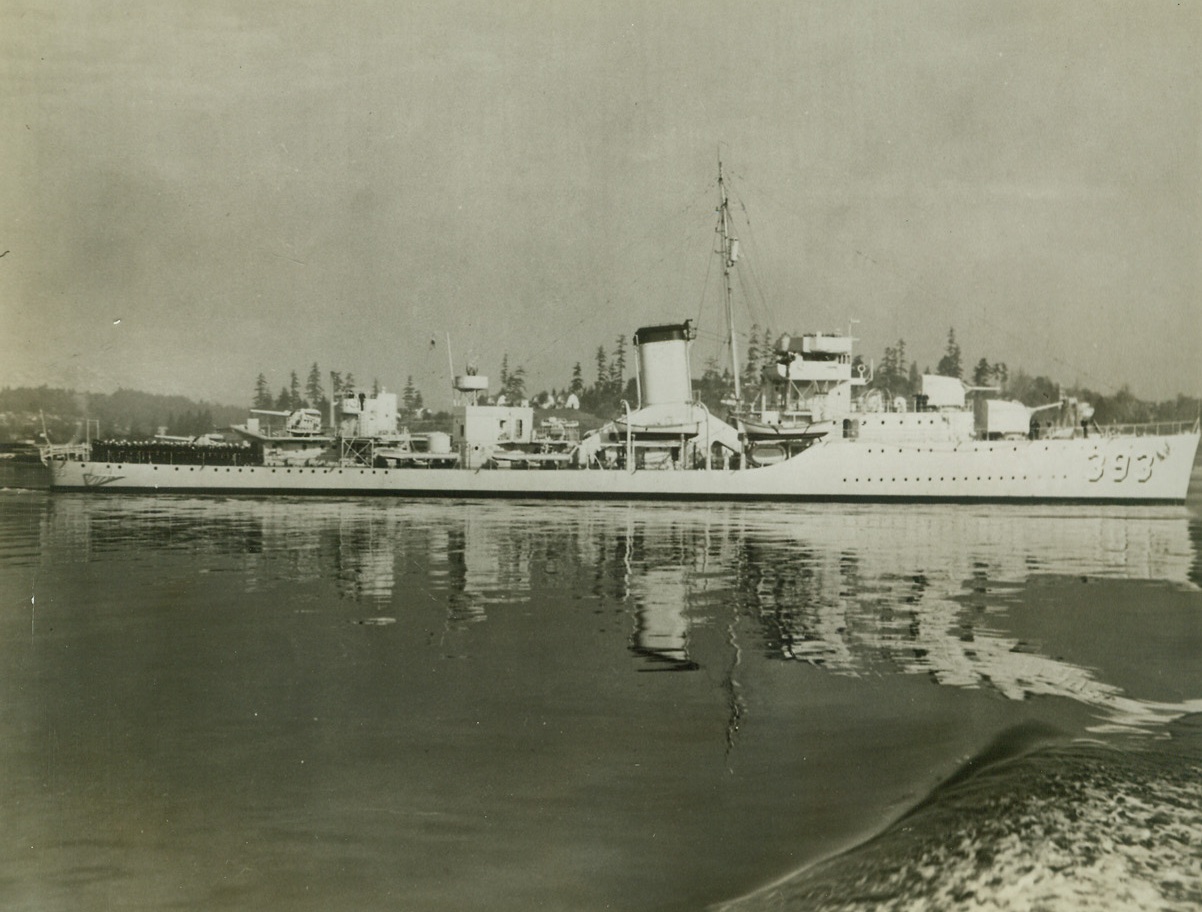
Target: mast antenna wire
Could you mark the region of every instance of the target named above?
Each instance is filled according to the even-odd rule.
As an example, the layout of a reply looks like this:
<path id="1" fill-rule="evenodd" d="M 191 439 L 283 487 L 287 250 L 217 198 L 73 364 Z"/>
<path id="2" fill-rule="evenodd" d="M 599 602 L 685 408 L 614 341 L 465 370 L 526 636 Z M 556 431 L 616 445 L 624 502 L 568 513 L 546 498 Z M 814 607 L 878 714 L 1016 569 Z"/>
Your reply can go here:
<path id="1" fill-rule="evenodd" d="M 696 316 L 694 322 L 694 327 L 700 327 L 702 313 L 708 293 L 709 285 L 714 259 L 712 248 L 706 255 L 706 270 L 698 303 Z"/>
<path id="2" fill-rule="evenodd" d="M 938 300 L 955 308 L 958 304 L 949 298 L 947 294 L 933 290 L 915 274 L 906 274 L 878 256 L 873 256 L 845 238 L 834 233 L 815 229 L 821 235 L 857 257 L 868 262 L 893 278 L 916 289 L 932 299 Z M 1119 386 L 1115 380 L 1099 377 L 1090 371 L 1057 355 L 1048 340 L 1043 343 L 1045 357 L 1058 366 L 1085 378 L 1103 391 L 1118 392 Z M 1029 347 L 1030 336 L 1020 335 L 1011 328 L 989 319 L 982 309 L 972 316 L 972 322 L 979 322 L 1013 342 Z M 738 175 L 741 185 L 760 191 L 759 187 L 742 175 Z M 762 196 L 767 203 L 766 208 L 772 210 L 774 197 L 761 191 L 756 196 Z M 820 304 L 828 319 L 837 322 L 839 316 L 828 312 L 830 305 Z M 748 220 L 748 229 L 750 234 L 750 221 Z"/>
<path id="3" fill-rule="evenodd" d="M 745 258 L 746 272 L 750 274 L 752 285 L 756 293 L 756 297 L 752 296 L 749 290 L 744 289 L 745 298 L 748 302 L 749 315 L 754 319 L 755 315 L 750 314 L 752 301 L 762 306 L 762 316 L 767 327 L 777 320 L 777 316 L 766 293 L 756 262 L 759 258 L 759 246 L 745 202 L 738 190 L 737 185 L 732 182 L 732 193 L 737 201 L 743 218 L 741 223 L 745 226 L 747 240 L 746 247 L 751 255 Z M 744 280 L 740 274 L 741 286 Z"/>
<path id="4" fill-rule="evenodd" d="M 760 322 L 760 316 L 765 321 L 764 326 L 770 325 L 771 311 L 764 297 L 762 289 L 756 284 L 756 271 L 748 259 L 748 269 L 740 273 L 739 280 L 744 299 L 748 304 L 748 314 L 753 323 Z M 752 305 L 756 305 L 754 314 Z"/>
<path id="5" fill-rule="evenodd" d="M 932 299 L 936 299 L 955 307 L 955 303 L 945 294 L 932 289 L 918 277 L 906 276 L 891 266 L 857 248 L 847 245 L 855 254 L 903 283 L 907 282 Z M 1054 354 L 1049 343 L 1045 343 L 1045 357 L 1066 370 L 1084 376 L 1093 384 L 1100 384 L 1103 391 L 1118 392 L 1120 388 L 1114 381 L 1098 377 L 1091 372 Z M 995 332 L 1005 336 L 1012 341 L 1027 344 L 1031 339 L 1027 336 L 1021 336 L 1012 330 L 989 319 L 984 312 L 985 308 L 981 307 L 973 319 L 982 323 Z M 841 239 L 834 239 L 842 243 Z"/>
<path id="6" fill-rule="evenodd" d="M 540 347 L 517 352 L 518 361 L 524 361 L 538 357 L 568 340 L 574 340 L 580 327 L 587 322 L 610 316 L 615 295 L 608 295 L 603 302 L 604 306 L 590 308 L 578 319 L 564 326 L 562 330 Z M 702 200 L 711 194 L 714 184 L 711 180 L 704 190 L 699 192 L 681 207 L 660 219 L 644 232 L 629 239 L 614 255 L 618 261 L 623 261 L 636 246 L 643 246 L 646 239 L 660 233 L 659 229 L 664 228 L 690 214 Z M 668 249 L 639 273 L 629 278 L 620 290 L 623 295 L 628 295 L 640 286 L 653 270 L 663 273 L 659 268 L 672 255 L 676 248 Z M 559 298 L 572 297 L 596 284 L 582 280 L 562 294 Z M 701 229 L 695 228 L 691 231 L 683 233 L 685 247 L 695 238 Z"/>
<path id="7" fill-rule="evenodd" d="M 772 211 L 783 212 L 773 196 L 763 191 L 758 185 L 741 174 L 736 174 L 739 186 L 756 191 L 752 209 L 758 212 Z M 825 300 L 817 302 L 807 302 L 807 306 L 817 311 L 819 317 L 832 326 L 837 325 L 842 316 L 834 311 L 831 304 Z M 753 245 L 758 247 L 748 210 L 748 206 L 743 194 L 736 191 L 747 229 Z M 771 311 L 769 304 L 769 316 L 773 322 L 778 320 L 778 315 Z M 752 271 L 757 284 L 762 284 L 753 264 Z M 815 229 L 818 234 L 828 235 Z"/>

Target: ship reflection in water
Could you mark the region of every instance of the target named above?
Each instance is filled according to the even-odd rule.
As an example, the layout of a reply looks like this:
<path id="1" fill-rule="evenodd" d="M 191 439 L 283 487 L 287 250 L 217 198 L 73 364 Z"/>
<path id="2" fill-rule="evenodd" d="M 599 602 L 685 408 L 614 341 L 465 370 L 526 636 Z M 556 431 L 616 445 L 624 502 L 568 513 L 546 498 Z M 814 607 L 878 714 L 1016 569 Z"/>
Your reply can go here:
<path id="1" fill-rule="evenodd" d="M 1094 708 L 1106 726 L 1150 725 L 1202 709 L 1202 702 L 1163 703 L 1130 698 L 1088 669 L 1048 654 L 1007 627 L 1008 607 L 1031 577 L 1065 578 L 1075 588 L 1106 580 L 1147 580 L 1193 587 L 1197 578 L 1196 552 L 1185 516 L 1178 511 L 1127 509 L 1100 515 L 1093 509 L 1070 510 L 814 507 L 783 516 L 769 509 L 737 506 L 710 511 L 644 506 L 590 506 L 585 522 L 580 507 L 423 503 L 387 506 L 369 501 L 331 504 L 261 501 L 156 501 L 140 499 L 95 503 L 69 498 L 53 502 L 44 519 L 43 539 L 70 544 L 82 558 L 136 543 L 144 558 L 163 548 L 237 559 L 248 592 L 278 581 L 335 580 L 340 597 L 369 606 L 388 606 L 399 584 L 411 594 L 446 602 L 448 628 L 485 621 L 492 606 L 512 607 L 547 589 L 576 588 L 608 596 L 629 614 L 629 649 L 650 670 L 695 670 L 700 666 L 690 643 L 696 629 L 728 625 L 737 616 L 755 628 L 754 641 L 768 658 L 806 662 L 838 675 L 925 674 L 943 685 L 988 689 L 1012 700 L 1040 695 L 1068 697 Z"/>
<path id="2" fill-rule="evenodd" d="M 125 908 L 152 908 L 169 895 L 208 908 L 571 908 L 697 908 L 729 898 L 872 835 L 1009 726 L 1039 723 L 1065 738 L 1159 741 L 1180 718 L 1202 711 L 1199 527 L 1180 509 L 683 506 L 663 505 L 52 497 L 9 493 L 0 521 L 0 565 L 10 607 L 3 633 L 9 712 L 0 727 L 10 848 L 57 839 L 57 847 L 0 868 L 29 908 L 109 897 Z"/>

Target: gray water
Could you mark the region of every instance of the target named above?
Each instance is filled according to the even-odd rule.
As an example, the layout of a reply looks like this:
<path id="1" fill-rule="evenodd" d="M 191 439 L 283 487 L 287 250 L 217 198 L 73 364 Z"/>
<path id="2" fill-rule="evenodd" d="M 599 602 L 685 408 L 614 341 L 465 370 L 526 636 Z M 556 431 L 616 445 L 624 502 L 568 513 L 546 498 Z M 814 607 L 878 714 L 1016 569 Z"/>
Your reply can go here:
<path id="1" fill-rule="evenodd" d="M 384 910 L 636 910 L 880 908 L 1195 908 L 1202 904 L 1202 767 L 1197 718 L 1202 708 L 1202 527 L 1197 504 L 1169 509 L 591 504 L 95 496 L 6 489 L 0 495 L 0 908 L 23 910 Z"/>

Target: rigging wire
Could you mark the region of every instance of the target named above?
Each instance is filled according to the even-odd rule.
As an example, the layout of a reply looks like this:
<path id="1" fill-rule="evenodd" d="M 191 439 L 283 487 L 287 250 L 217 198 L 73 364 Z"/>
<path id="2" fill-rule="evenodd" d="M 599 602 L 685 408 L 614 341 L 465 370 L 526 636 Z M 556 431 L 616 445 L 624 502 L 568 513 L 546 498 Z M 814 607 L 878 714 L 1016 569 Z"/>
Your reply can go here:
<path id="1" fill-rule="evenodd" d="M 732 182 L 732 193 L 737 201 L 743 217 L 743 224 L 746 228 L 747 242 L 744 246 L 752 253 L 751 257 L 746 258 L 747 266 L 746 272 L 750 273 L 751 280 L 758 294 L 758 302 L 763 308 L 762 315 L 767 326 L 776 321 L 776 314 L 769 300 L 755 262 L 759 259 L 760 247 L 752 225 L 745 201 L 739 193 L 736 184 Z M 754 299 L 747 293 L 749 306 Z"/>
<path id="2" fill-rule="evenodd" d="M 959 304 L 947 295 L 931 288 L 915 274 L 906 274 L 880 257 L 871 255 L 845 238 L 830 232 L 819 232 L 825 238 L 837 244 L 845 250 L 866 261 L 907 287 L 921 292 L 931 300 L 937 300 L 958 310 Z M 1119 387 L 1114 380 L 1099 377 L 1092 372 L 1056 354 L 1050 342 L 1045 341 L 1043 345 L 1045 357 L 1058 366 L 1081 377 L 1085 377 L 1090 383 L 1112 392 L 1117 391 Z M 1009 326 L 991 320 L 982 309 L 972 317 L 972 321 L 981 323 L 994 333 L 1022 346 L 1029 347 L 1034 339 L 1028 334 L 1020 334 Z M 763 198 L 767 203 L 766 208 L 780 210 L 775 204 L 775 196 L 764 193 Z M 740 173 L 739 180 L 742 185 L 757 190 L 762 189 Z M 828 319 L 835 319 L 832 315 L 828 314 Z M 740 204 L 746 206 L 740 197 Z"/>
<path id="3" fill-rule="evenodd" d="M 727 171 L 730 194 L 735 199 L 740 217 L 736 232 L 744 235 L 743 269 L 737 269 L 740 290 L 749 319 L 769 327 L 781 320 L 772 305 L 756 263 L 761 250 L 748 210 L 746 195 L 740 188 L 761 189 L 742 174 Z M 604 306 L 591 309 L 537 348 L 517 352 L 518 360 L 535 359 L 578 335 L 578 330 L 587 323 L 610 314 L 615 297 L 628 296 L 643 285 L 651 271 L 662 274 L 661 266 L 674 257 L 679 247 L 688 246 L 697 234 L 697 230 L 685 233 L 684 243 L 669 247 L 637 274 L 629 277 L 623 286 L 604 298 Z M 931 299 L 954 305 L 947 295 L 932 289 L 916 275 L 906 275 L 882 257 L 874 256 L 834 233 L 821 231 L 822 235 L 908 287 L 916 289 Z M 659 235 L 670 223 L 692 215 L 702 200 L 712 195 L 717 182 L 711 179 L 694 197 L 618 248 L 614 255 L 620 262 L 648 238 Z M 714 246 L 709 242 L 706 255 L 707 267 L 697 304 L 695 324 L 698 338 L 722 342 L 721 350 L 728 353 L 732 341 L 727 336 L 702 329 L 713 271 Z M 1091 372 L 1049 351 L 1045 354 L 1053 363 L 1107 389 L 1116 389 L 1114 382 L 1097 377 Z M 982 312 L 973 319 L 1013 341 L 1030 344 L 1031 339 L 991 320 Z M 592 285 L 583 279 L 560 297 L 575 297 Z M 771 194 L 763 194 L 764 208 L 780 210 Z M 825 313 L 827 320 L 835 320 L 828 304 L 818 303 L 816 308 Z M 707 234 L 713 229 L 702 228 Z"/>
<path id="4" fill-rule="evenodd" d="M 701 323 L 701 316 L 709 289 L 709 284 L 713 269 L 713 264 L 715 259 L 711 244 L 706 256 L 706 271 L 697 308 L 697 312 L 694 321 L 694 327 L 700 327 Z"/>
<path id="5" fill-rule="evenodd" d="M 776 199 L 772 194 L 765 192 L 753 181 L 740 174 L 739 183 L 743 186 L 759 192 L 756 198 L 765 202 L 762 207 L 758 201 L 754 207 L 759 211 L 774 210 L 778 212 L 784 212 L 778 205 L 774 205 Z M 838 325 L 840 316 L 833 311 L 830 304 L 824 301 L 816 304 L 810 302 L 809 306 L 814 307 L 819 313 L 821 317 L 827 321 L 828 325 Z M 749 234 L 753 234 L 750 217 L 748 213 L 747 203 L 740 194 L 739 202 L 745 216 Z M 774 321 L 778 319 L 776 313 L 770 313 L 771 317 Z M 754 263 L 752 268 L 754 273 Z M 758 276 L 754 276 L 758 280 Z"/>
<path id="6" fill-rule="evenodd" d="M 904 276 L 897 270 L 861 250 L 847 245 L 856 256 L 865 260 L 902 282 L 908 282 L 910 286 L 919 290 L 932 299 L 937 299 L 954 306 L 955 302 L 946 295 L 930 288 L 920 278 Z M 1116 393 L 1119 389 L 1114 381 L 1098 377 L 1090 371 L 1068 361 L 1053 353 L 1048 342 L 1045 346 L 1045 356 L 1059 366 L 1080 376 L 1085 376 L 1091 383 L 1099 384 L 1104 388 Z M 1007 337 L 1012 341 L 1029 344 L 1032 339 L 1029 335 L 1021 336 L 1010 329 L 994 322 L 984 315 L 984 308 L 973 318 L 996 332 Z"/>
<path id="7" fill-rule="evenodd" d="M 617 294 L 606 295 L 603 307 L 594 307 L 575 321 L 564 326 L 563 330 L 538 348 L 517 352 L 518 360 L 523 361 L 534 359 L 559 346 L 566 340 L 574 338 L 581 326 L 587 322 L 611 315 L 613 301 Z M 615 260 L 622 261 L 633 250 L 648 238 L 657 235 L 671 223 L 680 221 L 694 211 L 702 198 L 710 193 L 715 182 L 711 183 L 681 207 L 663 217 L 642 233 L 632 237 L 614 253 Z M 666 248 L 662 254 L 615 291 L 627 295 L 642 284 L 651 272 L 663 273 L 660 267 L 674 255 L 676 248 Z M 582 280 L 562 296 L 574 296 L 596 284 Z M 696 235 L 696 229 L 684 235 L 686 243 Z"/>
<path id="8" fill-rule="evenodd" d="M 752 248 L 751 255 L 745 259 L 746 267 L 739 279 L 745 289 L 744 294 L 748 304 L 748 314 L 753 323 L 759 323 L 767 327 L 775 323 L 781 325 L 772 306 L 756 265 L 757 254 L 754 249 L 754 245 L 748 245 Z"/>

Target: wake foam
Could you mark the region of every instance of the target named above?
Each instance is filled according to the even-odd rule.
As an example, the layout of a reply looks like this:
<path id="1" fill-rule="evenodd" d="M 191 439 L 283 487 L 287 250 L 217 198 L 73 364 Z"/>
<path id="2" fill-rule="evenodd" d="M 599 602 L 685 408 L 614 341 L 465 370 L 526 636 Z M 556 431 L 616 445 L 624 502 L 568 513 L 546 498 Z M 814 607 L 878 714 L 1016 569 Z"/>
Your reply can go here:
<path id="1" fill-rule="evenodd" d="M 1021 730 L 1003 736 L 877 837 L 847 852 L 811 866 L 753 894 L 720 907 L 722 911 L 797 910 L 823 912 L 879 912 L 883 910 L 1136 910 L 1196 910 L 1202 906 L 1202 755 L 1196 744 L 1142 745 L 1121 750 L 1094 744 L 1047 746 L 1041 732 Z M 1182 728 L 1198 727 L 1195 719 Z"/>

